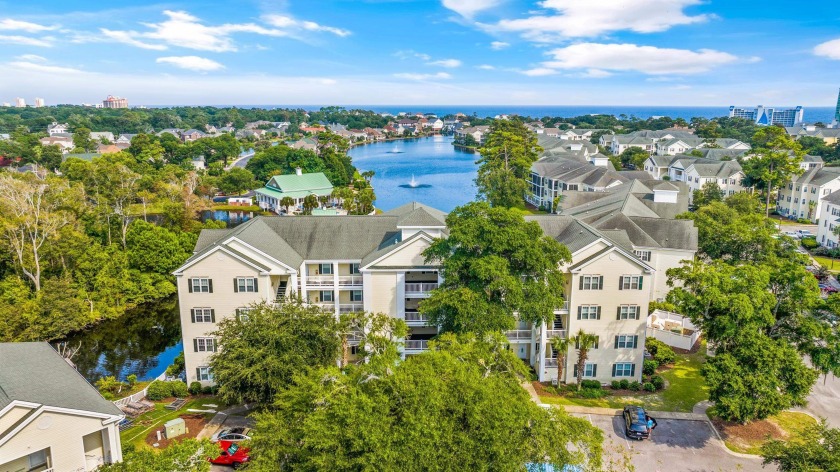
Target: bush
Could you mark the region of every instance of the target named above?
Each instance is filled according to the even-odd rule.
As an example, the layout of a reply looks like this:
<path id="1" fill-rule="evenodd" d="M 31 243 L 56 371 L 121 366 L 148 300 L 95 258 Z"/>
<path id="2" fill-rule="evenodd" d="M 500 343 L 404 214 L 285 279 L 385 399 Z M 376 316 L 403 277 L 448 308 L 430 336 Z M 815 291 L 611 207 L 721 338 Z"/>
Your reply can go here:
<path id="1" fill-rule="evenodd" d="M 795 221 L 800 224 L 804 224 L 809 225 L 813 223 L 808 219 L 806 218 L 800 218 Z"/>
<path id="2" fill-rule="evenodd" d="M 189 390 L 185 382 L 181 381 L 172 381 L 174 382 L 169 382 L 172 396 L 181 398 L 189 396 Z"/>
<path id="3" fill-rule="evenodd" d="M 812 255 L 819 256 L 828 256 L 830 255 L 832 251 L 830 249 L 823 246 L 821 246 L 816 248 L 811 251 Z"/>
<path id="4" fill-rule="evenodd" d="M 650 376 L 654 374 L 656 369 L 659 365 L 656 360 L 644 360 L 643 365 L 643 371 L 644 375 Z"/>
<path id="5" fill-rule="evenodd" d="M 147 399 L 154 401 L 162 400 L 171 396 L 171 388 L 168 384 L 170 382 L 155 381 L 148 386 L 146 395 Z"/>
<path id="6" fill-rule="evenodd" d="M 129 386 L 129 387 L 133 387 L 136 384 L 137 380 L 137 375 L 133 374 L 127 376 L 126 380 Z"/>
<path id="7" fill-rule="evenodd" d="M 648 338 L 646 341 L 646 349 L 653 357 L 659 366 L 673 363 L 676 359 L 676 355 L 672 348 L 663 342 L 654 338 Z"/>
<path id="8" fill-rule="evenodd" d="M 806 249 L 814 249 L 818 247 L 819 243 L 817 242 L 815 237 L 807 237 L 800 240 L 802 246 Z"/>
<path id="9" fill-rule="evenodd" d="M 630 382 L 628 388 L 633 391 L 640 391 L 642 387 L 640 382 L 636 381 L 632 381 L 634 382 Z"/>
<path id="10" fill-rule="evenodd" d="M 190 383 L 189 388 L 189 393 L 193 395 L 197 395 L 201 393 L 203 388 L 200 382 L 196 381 Z"/>
<path id="11" fill-rule="evenodd" d="M 181 352 L 174 360 L 172 364 L 166 368 L 166 375 L 170 377 L 176 377 L 183 373 L 185 369 L 185 361 L 183 352 Z"/>
<path id="12" fill-rule="evenodd" d="M 656 388 L 653 383 L 649 382 L 645 382 L 643 385 L 643 389 L 646 391 L 650 392 L 654 392 L 656 389 Z"/>
<path id="13" fill-rule="evenodd" d="M 108 376 L 98 379 L 95 383 L 95 385 L 100 392 L 101 393 L 106 393 L 115 394 L 119 393 L 124 385 L 123 383 L 119 381 L 113 376 Z"/>
<path id="14" fill-rule="evenodd" d="M 621 389 L 625 389 L 625 390 L 629 388 L 629 380 L 625 379 L 624 379 L 619 382 L 620 384 Z"/>
<path id="15" fill-rule="evenodd" d="M 585 389 L 601 389 L 601 386 L 602 387 L 600 382 L 596 380 L 583 380 L 581 383 L 581 387 Z"/>
<path id="16" fill-rule="evenodd" d="M 601 398 L 608 395 L 608 392 L 599 388 L 598 389 L 592 388 L 585 388 L 580 390 L 577 394 L 578 398 L 592 399 L 596 399 Z"/>
<path id="17" fill-rule="evenodd" d="M 214 394 L 216 389 L 215 388 L 215 387 L 208 386 L 201 388 L 201 393 L 204 394 Z"/>
<path id="18" fill-rule="evenodd" d="M 655 375 L 651 377 L 650 381 L 654 386 L 657 390 L 664 388 L 665 384 L 664 380 L 661 376 Z"/>
<path id="19" fill-rule="evenodd" d="M 613 390 L 617 390 L 621 389 L 621 385 L 619 381 L 615 380 L 613 380 L 610 385 Z"/>

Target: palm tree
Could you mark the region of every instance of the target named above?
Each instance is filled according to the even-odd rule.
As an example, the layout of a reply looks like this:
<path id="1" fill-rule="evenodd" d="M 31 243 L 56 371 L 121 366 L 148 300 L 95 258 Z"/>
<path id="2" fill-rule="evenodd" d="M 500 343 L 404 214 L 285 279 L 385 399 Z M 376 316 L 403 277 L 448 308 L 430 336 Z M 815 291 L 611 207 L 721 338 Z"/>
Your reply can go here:
<path id="1" fill-rule="evenodd" d="M 578 352 L 577 371 L 577 388 L 580 389 L 580 387 L 585 368 L 585 364 L 590 350 L 597 345 L 598 338 L 596 335 L 584 332 L 582 329 L 569 341 L 574 341 Z"/>
<path id="2" fill-rule="evenodd" d="M 561 381 L 569 347 L 571 344 L 571 339 L 566 337 L 557 336 L 551 339 L 550 343 L 553 350 L 557 355 L 557 374 L 558 386 Z"/>
<path id="3" fill-rule="evenodd" d="M 318 206 L 318 201 L 317 197 L 313 194 L 309 194 L 304 198 L 303 203 L 303 213 L 307 215 L 311 214 L 312 210 Z"/>
<path id="4" fill-rule="evenodd" d="M 285 207 L 286 209 L 287 214 L 290 213 L 290 207 L 294 205 L 296 201 L 292 198 L 288 196 L 282 198 L 279 202 L 281 206 Z"/>
<path id="5" fill-rule="evenodd" d="M 375 175 L 375 171 L 371 170 L 361 172 L 361 176 L 369 183 L 374 175 Z"/>

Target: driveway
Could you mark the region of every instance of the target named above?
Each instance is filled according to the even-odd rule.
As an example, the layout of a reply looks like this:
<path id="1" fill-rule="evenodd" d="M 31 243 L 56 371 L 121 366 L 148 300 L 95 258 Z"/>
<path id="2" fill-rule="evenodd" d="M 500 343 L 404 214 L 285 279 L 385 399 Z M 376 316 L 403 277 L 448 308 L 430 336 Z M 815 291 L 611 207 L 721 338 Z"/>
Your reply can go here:
<path id="1" fill-rule="evenodd" d="M 204 438 L 209 438 L 220 429 L 227 428 L 245 426 L 253 428 L 255 423 L 252 418 L 246 416 L 248 411 L 246 407 L 238 406 L 217 413 L 214 417 L 197 436 L 199 439 Z M 218 465 L 211 465 L 211 472 L 225 472 L 233 470 L 231 467 Z"/>
<path id="2" fill-rule="evenodd" d="M 623 420 L 621 416 L 614 416 L 587 414 L 573 414 L 587 419 L 605 433 L 605 462 L 612 458 L 620 471 L 622 457 L 628 453 L 636 470 L 647 472 L 678 472 L 761 471 L 766 472 L 774 470 L 772 466 L 764 468 L 758 458 L 736 456 L 727 451 L 708 421 L 657 419 L 658 424 L 651 438 L 643 441 L 629 440 L 625 438 Z"/>
<path id="3" fill-rule="evenodd" d="M 836 428 L 840 427 L 840 379 L 830 374 L 827 378 L 820 376 L 812 389 L 811 394 L 807 397 L 808 404 L 803 410 L 815 416 L 825 418 L 830 426 Z"/>

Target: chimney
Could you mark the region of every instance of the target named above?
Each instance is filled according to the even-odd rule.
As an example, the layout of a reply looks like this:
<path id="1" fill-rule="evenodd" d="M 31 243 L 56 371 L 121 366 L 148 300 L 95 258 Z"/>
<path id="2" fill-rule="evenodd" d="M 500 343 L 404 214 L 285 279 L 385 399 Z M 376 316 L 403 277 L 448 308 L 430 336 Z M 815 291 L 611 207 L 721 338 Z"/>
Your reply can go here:
<path id="1" fill-rule="evenodd" d="M 300 167 L 296 167 L 295 169 L 296 175 L 301 176 L 302 174 L 302 168 Z"/>

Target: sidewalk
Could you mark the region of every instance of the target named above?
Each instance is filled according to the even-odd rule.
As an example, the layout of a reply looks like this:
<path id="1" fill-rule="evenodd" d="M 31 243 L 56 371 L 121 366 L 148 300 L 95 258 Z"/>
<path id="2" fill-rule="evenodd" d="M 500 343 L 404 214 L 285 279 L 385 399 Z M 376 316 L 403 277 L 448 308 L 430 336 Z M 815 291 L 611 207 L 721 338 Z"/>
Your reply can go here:
<path id="1" fill-rule="evenodd" d="M 249 419 L 245 415 L 249 410 L 247 405 L 238 405 L 219 412 L 212 418 L 196 436 L 197 439 L 201 439 L 210 438 L 224 426 L 232 427 L 239 426 L 246 426 Z"/>

